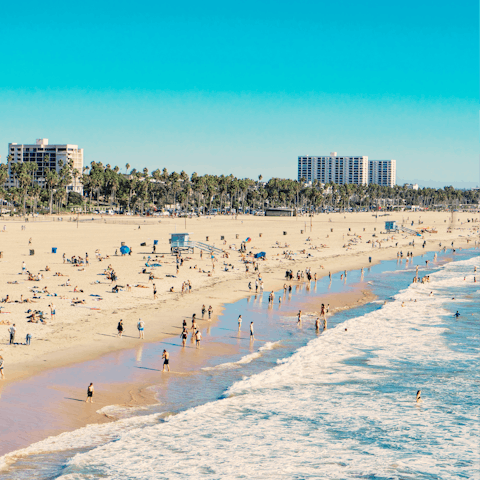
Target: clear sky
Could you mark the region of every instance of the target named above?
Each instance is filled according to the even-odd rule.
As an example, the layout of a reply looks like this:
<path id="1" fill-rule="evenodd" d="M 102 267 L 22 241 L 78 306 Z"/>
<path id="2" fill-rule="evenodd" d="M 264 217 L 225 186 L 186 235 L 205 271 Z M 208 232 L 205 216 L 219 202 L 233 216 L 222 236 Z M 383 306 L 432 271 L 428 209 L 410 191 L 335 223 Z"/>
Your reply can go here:
<path id="1" fill-rule="evenodd" d="M 268 1 L 129 1 L 37 2 L 23 1 L 0 3 L 0 154 L 4 162 L 9 142 L 34 143 L 36 138 L 47 137 L 51 143 L 74 143 L 85 149 L 85 160 L 142 168 L 218 174 L 233 174 L 241 177 L 274 176 L 296 178 L 298 154 L 324 155 L 336 150 L 340 154 L 368 155 L 370 159 L 396 159 L 398 183 L 417 180 L 423 184 L 470 186 L 479 184 L 478 115 L 479 75 L 478 0 L 464 0 L 460 3 L 432 0 L 392 2 L 367 0 Z"/>

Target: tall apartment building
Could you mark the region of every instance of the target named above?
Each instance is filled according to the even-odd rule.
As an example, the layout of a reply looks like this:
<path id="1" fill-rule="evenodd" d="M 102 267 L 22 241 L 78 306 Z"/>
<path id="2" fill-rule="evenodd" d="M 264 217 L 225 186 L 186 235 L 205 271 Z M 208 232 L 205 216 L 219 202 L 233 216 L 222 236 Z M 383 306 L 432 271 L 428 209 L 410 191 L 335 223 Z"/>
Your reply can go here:
<path id="1" fill-rule="evenodd" d="M 37 169 L 34 175 L 35 182 L 44 187 L 45 182 L 45 169 L 60 171 L 61 165 L 65 165 L 71 160 L 73 163 L 73 169 L 77 170 L 81 177 L 83 170 L 83 149 L 79 149 L 77 145 L 66 144 L 64 145 L 48 145 L 48 139 L 36 139 L 36 144 L 25 144 L 9 143 L 8 152 L 12 157 L 12 163 L 33 162 L 37 163 Z M 67 186 L 67 190 L 83 194 L 83 187 L 79 179 L 73 178 L 71 183 Z M 13 187 L 15 181 L 9 169 L 9 177 L 6 184 L 7 187 Z M 48 154 L 48 163 L 44 158 Z"/>
<path id="2" fill-rule="evenodd" d="M 369 160 L 368 171 L 368 184 L 377 184 L 382 186 L 386 186 L 393 187 L 396 182 L 396 160 Z"/>
<path id="3" fill-rule="evenodd" d="M 325 184 L 331 182 L 338 184 L 349 184 L 366 185 L 368 182 L 368 156 L 338 156 L 336 152 L 331 152 L 329 156 L 298 156 L 298 180 L 304 178 L 307 182 L 317 180 L 321 183 Z"/>

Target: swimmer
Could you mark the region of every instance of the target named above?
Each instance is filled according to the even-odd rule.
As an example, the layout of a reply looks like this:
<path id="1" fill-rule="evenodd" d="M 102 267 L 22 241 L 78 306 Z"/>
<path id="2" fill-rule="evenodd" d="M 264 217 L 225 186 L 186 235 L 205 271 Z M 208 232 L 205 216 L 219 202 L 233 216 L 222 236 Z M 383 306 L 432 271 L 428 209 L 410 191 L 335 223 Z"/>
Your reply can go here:
<path id="1" fill-rule="evenodd" d="M 318 331 L 320 326 L 320 321 L 319 317 L 317 317 L 315 323 L 315 330 Z"/>
<path id="2" fill-rule="evenodd" d="M 169 372 L 170 372 L 169 361 L 169 353 L 164 349 L 162 356 L 162 359 L 164 359 L 164 362 L 162 372 L 165 372 L 165 367 L 167 367 L 168 371 Z"/>
<path id="3" fill-rule="evenodd" d="M 460 314 L 457 310 L 456 313 L 454 315 L 457 319 L 460 315 Z"/>

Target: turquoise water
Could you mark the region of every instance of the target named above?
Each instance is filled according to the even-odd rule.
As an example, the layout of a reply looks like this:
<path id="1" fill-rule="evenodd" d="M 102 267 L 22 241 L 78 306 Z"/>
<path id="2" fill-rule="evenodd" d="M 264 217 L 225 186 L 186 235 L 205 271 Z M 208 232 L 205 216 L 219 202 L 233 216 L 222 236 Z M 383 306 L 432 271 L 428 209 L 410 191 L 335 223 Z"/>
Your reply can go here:
<path id="1" fill-rule="evenodd" d="M 306 316 L 300 329 L 292 312 L 319 295 L 344 291 L 361 280 L 359 271 L 349 272 L 346 284 L 336 275 L 330 285 L 327 278 L 286 296 L 282 306 L 267 307 L 266 295 L 228 305 L 217 326 L 204 333 L 208 341 L 236 344 L 240 353 L 213 358 L 197 374 L 170 382 L 167 389 L 158 387 L 159 404 L 146 411 L 136 412 L 112 424 L 94 425 L 34 444 L 17 457 L 3 457 L 9 465 L 0 478 L 60 478 L 64 480 L 95 478 L 123 479 L 180 478 L 261 478 L 298 479 L 305 478 L 424 479 L 480 478 L 478 405 L 479 391 L 479 285 L 473 282 L 473 268 L 479 261 L 478 250 L 442 254 L 426 268 L 425 260 L 433 260 L 433 253 L 416 258 L 411 266 L 391 260 L 366 270 L 363 279 L 377 296 L 376 302 L 336 314 L 330 319 L 328 331 L 317 335 L 313 329 L 314 316 Z M 152 345 L 142 359 L 142 366 L 152 368 L 161 346 Z M 430 274 L 430 283 L 410 285 L 418 263 L 421 276 Z M 257 340 L 251 345 L 246 334 L 250 319 L 254 320 Z M 244 319 L 243 334 L 238 337 L 236 320 L 240 312 Z M 422 389 L 422 403 L 414 402 L 417 389 Z M 452 315 L 457 310 L 462 314 L 457 319 Z"/>

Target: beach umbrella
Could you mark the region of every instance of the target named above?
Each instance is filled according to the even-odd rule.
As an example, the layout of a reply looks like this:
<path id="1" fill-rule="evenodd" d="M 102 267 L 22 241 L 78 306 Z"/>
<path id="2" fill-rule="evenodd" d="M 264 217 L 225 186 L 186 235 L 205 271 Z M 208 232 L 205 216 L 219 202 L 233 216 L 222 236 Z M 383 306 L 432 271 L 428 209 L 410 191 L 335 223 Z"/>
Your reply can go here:
<path id="1" fill-rule="evenodd" d="M 124 245 L 125 246 L 121 246 L 120 249 L 121 254 L 128 254 L 130 252 L 130 248 L 129 247 Z"/>
<path id="2" fill-rule="evenodd" d="M 251 238 L 249 236 L 245 241 L 245 243 L 250 243 L 251 242 Z"/>

